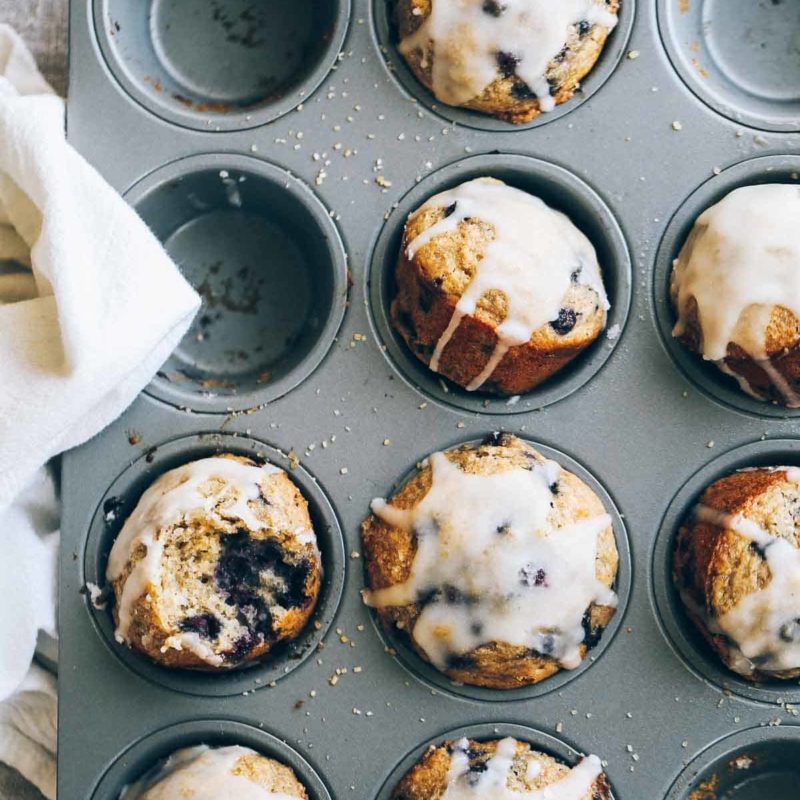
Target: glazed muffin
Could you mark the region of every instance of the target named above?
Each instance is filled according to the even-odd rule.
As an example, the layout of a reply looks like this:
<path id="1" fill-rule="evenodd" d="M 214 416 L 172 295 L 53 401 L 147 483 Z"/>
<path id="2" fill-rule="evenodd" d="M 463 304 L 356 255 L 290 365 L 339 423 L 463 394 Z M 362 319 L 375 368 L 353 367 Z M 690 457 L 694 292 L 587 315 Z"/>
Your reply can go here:
<path id="1" fill-rule="evenodd" d="M 363 598 L 389 633 L 401 635 L 420 656 L 456 682 L 506 690 L 536 683 L 561 670 L 577 668 L 613 617 L 618 599 L 612 589 L 619 562 L 611 521 L 599 498 L 587 485 L 524 442 L 508 434 L 494 434 L 483 443 L 432 454 L 415 475 L 388 501 L 376 499 L 362 529 L 367 585 Z"/>
<path id="2" fill-rule="evenodd" d="M 617 25 L 618 0 L 561 0 L 557 3 L 534 0 L 397 0 L 396 15 L 400 51 L 418 80 L 444 103 L 476 110 L 513 123 L 525 123 L 569 100 L 599 58 L 609 33 Z"/>
<path id="3" fill-rule="evenodd" d="M 753 397 L 793 408 L 800 407 L 800 204 L 800 185 L 768 184 L 738 188 L 699 216 L 674 265 L 671 280 L 671 297 L 677 319 L 673 333 L 684 345 L 738 381 L 740 388 Z"/>
<path id="4" fill-rule="evenodd" d="M 594 247 L 566 216 L 532 195 L 491 178 L 479 178 L 434 196 L 411 215 L 406 223 L 395 276 L 396 292 L 391 307 L 391 321 L 414 355 L 433 370 L 468 390 L 509 396 L 527 392 L 561 369 L 598 338 L 604 328 L 609 307 Z"/>
<path id="5" fill-rule="evenodd" d="M 800 469 L 791 466 L 743 470 L 718 480 L 706 489 L 693 516 L 679 531 L 674 558 L 674 579 L 690 618 L 723 662 L 733 671 L 752 681 L 800 678 Z"/>
<path id="6" fill-rule="evenodd" d="M 114 617 L 117 639 L 165 666 L 200 669 L 222 669 L 238 666 L 266 655 L 276 644 L 296 638 L 312 615 L 321 586 L 321 560 L 306 501 L 283 469 L 227 454 L 194 461 L 165 473 L 146 490 L 115 540 L 108 561 L 107 578 L 115 593 Z"/>
<path id="7" fill-rule="evenodd" d="M 612 794 L 598 757 L 590 755 L 571 768 L 548 754 L 531 749 L 530 745 L 511 738 L 482 742 L 464 738 L 457 741 L 448 741 L 438 746 L 431 746 L 425 755 L 403 778 L 393 792 L 392 800 L 440 800 L 445 797 L 473 797 L 477 800 L 482 798 L 539 796 L 544 790 L 549 789 L 548 797 L 576 800 L 611 800 Z"/>
<path id="8" fill-rule="evenodd" d="M 224 798 L 241 798 L 271 800 L 289 800 L 307 800 L 308 796 L 305 788 L 299 781 L 291 768 L 245 747 L 233 746 L 214 748 L 201 745 L 179 750 L 141 779 L 124 790 L 119 800 L 220 800 Z"/>

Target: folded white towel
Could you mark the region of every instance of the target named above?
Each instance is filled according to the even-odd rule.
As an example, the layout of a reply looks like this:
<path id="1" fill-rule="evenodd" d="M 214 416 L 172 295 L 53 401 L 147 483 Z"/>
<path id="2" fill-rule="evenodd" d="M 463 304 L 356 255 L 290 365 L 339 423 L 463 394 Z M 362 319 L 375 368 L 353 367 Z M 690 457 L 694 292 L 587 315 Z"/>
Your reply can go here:
<path id="1" fill-rule="evenodd" d="M 0 30 L 0 107 L 0 259 L 15 258 L 24 262 L 29 249 L 32 272 L 5 276 L 0 284 L 0 294 L 13 300 L 0 305 L 0 508 L 9 503 L 49 458 L 90 438 L 117 417 L 133 400 L 179 342 L 200 302 L 149 230 L 110 186 L 65 142 L 63 101 L 42 91 L 47 87 L 16 34 L 5 25 Z"/>
<path id="2" fill-rule="evenodd" d="M 55 795 L 55 687 L 53 678 L 31 663 L 38 630 L 53 631 L 58 533 L 57 501 L 51 477 L 41 468 L 51 457 L 90 438 L 118 416 L 132 402 L 181 339 L 199 306 L 199 300 L 152 234 L 112 188 L 65 141 L 63 104 L 41 77 L 28 50 L 13 30 L 0 24 L 0 549 L 0 702 L 0 760 L 16 768 L 52 799 Z"/>

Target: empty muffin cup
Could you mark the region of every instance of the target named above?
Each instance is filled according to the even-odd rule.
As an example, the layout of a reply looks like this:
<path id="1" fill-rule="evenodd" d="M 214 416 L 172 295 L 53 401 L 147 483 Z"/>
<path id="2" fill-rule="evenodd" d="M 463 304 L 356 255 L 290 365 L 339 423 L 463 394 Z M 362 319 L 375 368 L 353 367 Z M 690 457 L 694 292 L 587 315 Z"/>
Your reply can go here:
<path id="1" fill-rule="evenodd" d="M 477 111 L 442 102 L 418 80 L 400 50 L 398 25 L 396 18 L 397 0 L 371 0 L 374 42 L 382 56 L 388 73 L 397 84 L 399 89 L 415 101 L 419 101 L 441 118 L 463 127 L 488 131 L 519 131 L 539 126 L 560 118 L 591 98 L 611 76 L 624 55 L 635 17 L 635 0 L 621 0 L 615 24 L 603 46 L 595 64 L 580 82 L 572 98 L 537 116 L 532 121 L 513 124 Z M 526 84 L 514 87 L 521 100 L 533 96 Z M 501 61 L 498 75 L 502 75 L 514 59 L 513 55 Z M 486 4 L 490 9 L 486 13 L 493 17 L 502 4 Z"/>
<path id="2" fill-rule="evenodd" d="M 777 357 L 773 355 L 765 362 L 755 361 L 755 367 L 761 365 L 769 379 L 767 383 L 782 403 L 770 401 L 753 396 L 747 380 L 724 373 L 719 364 L 693 352 L 672 334 L 676 329 L 677 316 L 671 298 L 671 283 L 674 263 L 688 240 L 697 219 L 708 209 L 738 188 L 766 184 L 800 185 L 800 155 L 776 155 L 756 158 L 735 164 L 709 179 L 692 192 L 677 210 L 667 226 L 658 249 L 653 274 L 653 304 L 657 326 L 666 350 L 678 368 L 706 395 L 725 406 L 756 416 L 786 418 L 800 416 L 800 408 L 787 407 L 786 402 L 791 402 L 796 388 L 774 367 Z M 753 262 L 753 269 L 758 270 L 758 262 Z"/>
<path id="3" fill-rule="evenodd" d="M 135 100 L 167 121 L 199 130 L 236 130 L 256 127 L 292 109 L 317 87 L 335 62 L 345 36 L 350 7 L 349 0 L 174 0 L 130 3 L 126 0 L 93 0 L 95 30 L 106 62 L 123 89 Z"/>
<path id="4" fill-rule="evenodd" d="M 163 244 L 181 270 L 202 297 L 203 305 L 187 334 L 146 390 L 156 398 L 180 407 L 220 413 L 257 406 L 279 398 L 311 374 L 327 353 L 344 315 L 347 286 L 345 255 L 339 234 L 326 209 L 307 186 L 279 168 L 253 158 L 218 154 L 189 157 L 166 165 L 135 184 L 125 196 Z"/>
<path id="5" fill-rule="evenodd" d="M 409 385 L 441 404 L 465 411 L 498 415 L 528 412 L 555 403 L 576 391 L 593 377 L 609 359 L 621 336 L 627 319 L 631 296 L 631 262 L 623 234 L 609 207 L 586 183 L 560 166 L 523 155 L 479 155 L 453 163 L 433 173 L 417 184 L 399 201 L 382 228 L 373 249 L 367 279 L 372 323 L 388 360 Z M 392 319 L 391 306 L 397 294 L 396 269 L 402 245 L 404 226 L 409 216 L 431 197 L 471 180 L 484 177 L 495 178 L 538 198 L 553 209 L 564 213 L 595 249 L 609 305 L 604 330 L 570 362 L 530 391 L 516 396 L 502 397 L 477 390 L 469 391 L 437 374 L 412 353 Z"/>
<path id="6" fill-rule="evenodd" d="M 291 769 L 308 794 L 309 800 L 330 800 L 330 795 L 323 781 L 312 767 L 302 756 L 280 739 L 265 731 L 237 721 L 227 720 L 192 720 L 167 727 L 144 736 L 122 751 L 100 779 L 91 796 L 91 800 L 119 800 L 127 788 L 161 765 L 176 752 L 184 749 L 201 747 L 218 748 L 236 746 L 248 748 Z"/>
<path id="7" fill-rule="evenodd" d="M 671 787 L 666 800 L 768 800 L 794 800 L 800 796 L 800 727 L 788 725 L 773 728 L 763 727 L 750 729 L 728 736 L 699 754 L 686 768 Z"/>
<path id="8" fill-rule="evenodd" d="M 652 595 L 658 621 L 667 640 L 689 669 L 704 680 L 726 692 L 732 692 L 748 699 L 773 704 L 781 700 L 794 703 L 800 702 L 800 688 L 796 680 L 767 679 L 756 682 L 747 679 L 727 668 L 719 656 L 702 636 L 693 620 L 689 616 L 674 579 L 675 552 L 681 527 L 692 519 L 703 491 L 712 483 L 739 470 L 758 467 L 800 467 L 800 440 L 776 439 L 768 441 L 760 441 L 735 448 L 712 461 L 695 473 L 677 492 L 662 519 L 652 552 Z"/>
<path id="9" fill-rule="evenodd" d="M 674 68 L 690 89 L 711 108 L 737 122 L 772 131 L 800 131 L 800 73 L 798 69 L 800 4 L 775 0 L 658 0 L 658 17 L 661 36 Z"/>
<path id="10" fill-rule="evenodd" d="M 178 692 L 196 695 L 227 696 L 264 687 L 286 676 L 306 659 L 323 639 L 335 615 L 343 591 L 345 569 L 343 540 L 340 525 L 327 497 L 312 476 L 277 449 L 245 436 L 209 433 L 175 439 L 158 445 L 127 468 L 113 481 L 101 499 L 92 519 L 85 549 L 83 583 L 86 588 L 86 607 L 96 630 L 109 649 L 124 665 L 144 678 Z M 212 671 L 163 666 L 117 640 L 119 619 L 114 619 L 114 594 L 106 579 L 111 550 L 123 527 L 145 491 L 164 473 L 186 464 L 221 454 L 242 456 L 258 464 L 270 465 L 285 471 L 306 502 L 321 558 L 321 585 L 313 613 L 297 635 L 273 646 L 265 656 L 238 667 L 217 668 Z M 227 550 L 228 555 L 240 563 L 250 558 L 245 552 Z M 218 573 L 216 585 L 224 590 L 225 575 Z M 237 587 L 240 593 L 247 588 L 241 582 Z M 204 632 L 193 626 L 182 630 Z M 235 534 L 230 545 L 237 546 Z"/>

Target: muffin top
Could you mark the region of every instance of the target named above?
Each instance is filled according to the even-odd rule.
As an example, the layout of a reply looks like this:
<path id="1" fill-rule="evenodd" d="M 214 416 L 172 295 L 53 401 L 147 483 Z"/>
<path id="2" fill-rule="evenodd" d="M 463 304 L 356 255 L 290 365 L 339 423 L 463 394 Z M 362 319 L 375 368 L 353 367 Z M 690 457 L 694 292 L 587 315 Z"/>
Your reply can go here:
<path id="1" fill-rule="evenodd" d="M 428 0 L 414 4 L 413 13 L 424 19 L 420 25 L 401 39 L 399 49 L 405 57 L 417 49 L 425 52 L 432 44 L 431 87 L 437 98 L 451 105 L 463 105 L 478 97 L 496 80 L 513 75 L 537 98 L 540 111 L 549 111 L 555 106 L 548 74 L 550 66 L 564 50 L 570 38 L 576 36 L 580 26 L 600 25 L 610 31 L 617 23 L 617 16 L 610 12 L 604 0 L 560 0 L 556 3 L 545 0 Z"/>
<path id="2" fill-rule="evenodd" d="M 290 768 L 245 747 L 233 746 L 214 748 L 201 745 L 176 751 L 164 763 L 124 790 L 119 800 L 218 800 L 235 797 L 239 800 L 307 800 L 307 792 Z"/>
<path id="3" fill-rule="evenodd" d="M 127 643 L 136 604 L 150 586 L 165 588 L 178 602 L 186 592 L 186 587 L 179 586 L 165 574 L 167 532 L 189 531 L 199 547 L 202 539 L 227 534 L 232 542 L 241 531 L 262 538 L 274 538 L 277 545 L 308 556 L 318 563 L 320 559 L 315 536 L 305 503 L 284 471 L 269 464 L 259 465 L 249 459 L 225 454 L 191 462 L 166 472 L 145 491 L 117 537 L 109 555 L 106 577 L 114 586 L 117 594 L 115 635 L 118 641 Z M 208 644 L 194 630 L 183 630 L 170 638 L 170 647 L 190 650 L 213 666 L 221 663 L 222 657 L 209 649 Z"/>
<path id="4" fill-rule="evenodd" d="M 739 471 L 714 483 L 705 491 L 695 512 L 691 545 L 694 554 L 693 569 L 685 582 L 684 600 L 697 609 L 711 633 L 725 637 L 727 662 L 733 670 L 745 676 L 796 671 L 800 668 L 800 522 L 796 513 L 800 499 L 800 469 L 793 467 L 770 467 Z"/>
<path id="5" fill-rule="evenodd" d="M 404 777 L 393 793 L 394 799 L 423 800 L 511 800 L 550 798 L 554 800 L 607 800 L 611 794 L 598 757 L 591 755 L 583 758 L 573 769 L 547 754 L 534 750 L 526 743 L 508 737 L 500 740 L 480 742 L 465 738 L 430 748 L 423 758 Z"/>
<path id="6" fill-rule="evenodd" d="M 701 214 L 674 264 L 671 282 L 671 293 L 677 319 L 672 335 L 679 337 L 690 335 L 694 319 L 699 327 L 698 348 L 705 359 L 720 362 L 727 356 L 730 344 L 737 345 L 751 357 L 760 361 L 800 342 L 800 185 L 766 184 L 738 188 Z"/>
<path id="7" fill-rule="evenodd" d="M 618 599 L 612 589 L 618 558 L 609 517 L 599 499 L 582 481 L 517 438 L 503 434 L 496 443 L 436 453 L 423 462 L 422 469 L 388 502 L 379 498 L 372 503 L 373 516 L 364 523 L 365 550 L 370 589 L 363 594 L 368 605 L 378 608 L 412 608 L 408 626 L 413 642 L 434 666 L 445 672 L 482 646 L 497 642 L 541 655 L 565 668 L 576 668 L 582 661 L 586 611 L 595 604 L 614 608 Z M 519 651 L 506 661 L 518 661 Z"/>
<path id="8" fill-rule="evenodd" d="M 592 289 L 603 312 L 609 308 L 595 251 L 591 243 L 566 215 L 551 208 L 539 198 L 492 178 L 485 177 L 472 180 L 432 197 L 411 215 L 407 221 L 403 245 L 409 262 L 417 259 L 424 264 L 432 280 L 441 290 L 457 299 L 452 319 L 439 340 L 430 361 L 430 369 L 437 371 L 441 355 L 465 315 L 475 315 L 491 320 L 496 325 L 497 341 L 494 352 L 483 370 L 466 388 L 473 392 L 487 381 L 510 348 L 528 343 L 534 331 L 549 323 L 558 326 L 565 307 L 565 299 L 576 286 L 587 286 Z M 469 250 L 475 257 L 464 260 L 457 257 L 466 249 L 453 242 L 459 236 L 471 237 Z"/>

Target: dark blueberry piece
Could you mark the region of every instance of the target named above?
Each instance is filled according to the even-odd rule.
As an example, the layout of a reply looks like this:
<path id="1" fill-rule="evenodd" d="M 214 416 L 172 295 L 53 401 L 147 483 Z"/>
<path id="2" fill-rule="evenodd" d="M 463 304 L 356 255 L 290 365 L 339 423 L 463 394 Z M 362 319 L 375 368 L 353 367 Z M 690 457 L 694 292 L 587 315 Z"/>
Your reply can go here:
<path id="1" fill-rule="evenodd" d="M 437 588 L 431 588 L 429 589 L 418 592 L 416 603 L 419 607 L 424 607 L 440 599 L 441 595 L 441 591 Z"/>
<path id="2" fill-rule="evenodd" d="M 505 77 L 512 77 L 515 73 L 516 68 L 520 61 L 519 57 L 511 53 L 502 51 L 498 51 L 495 57 L 500 73 Z"/>
<path id="3" fill-rule="evenodd" d="M 438 288 L 442 287 L 444 281 L 442 277 L 435 277 L 433 280 L 434 285 Z"/>
<path id="4" fill-rule="evenodd" d="M 212 614 L 206 613 L 185 618 L 179 624 L 179 630 L 186 632 L 196 632 L 201 636 L 208 639 L 215 639 L 218 635 L 221 629 L 220 621 Z"/>
<path id="5" fill-rule="evenodd" d="M 756 542 L 750 542 L 749 547 L 750 551 L 755 554 L 761 558 L 765 558 L 765 551 L 764 547 Z"/>
<path id="6" fill-rule="evenodd" d="M 559 83 L 557 79 L 550 77 L 547 79 L 548 87 L 548 92 L 550 96 L 554 96 L 557 92 L 559 88 Z"/>
<path id="7" fill-rule="evenodd" d="M 505 535 L 509 533 L 511 528 L 510 527 L 510 522 L 506 522 L 496 528 L 496 533 L 499 535 Z"/>
<path id="8" fill-rule="evenodd" d="M 572 283 L 577 283 L 584 267 L 581 265 L 571 273 L 570 279 Z"/>
<path id="9" fill-rule="evenodd" d="M 103 504 L 103 509 L 104 521 L 107 523 L 111 523 L 117 521 L 123 506 L 123 502 L 120 498 L 114 497 L 109 497 Z"/>
<path id="10" fill-rule="evenodd" d="M 482 636 L 484 628 L 483 623 L 479 622 L 473 622 L 470 626 L 471 633 L 475 636 Z"/>
<path id="11" fill-rule="evenodd" d="M 599 643 L 602 633 L 602 628 L 599 626 L 593 626 L 590 613 L 588 609 L 584 614 L 582 620 L 582 626 L 585 634 L 583 642 L 588 649 L 592 649 Z"/>
<path id="12" fill-rule="evenodd" d="M 549 323 L 556 333 L 563 336 L 569 333 L 575 326 L 577 322 L 577 314 L 573 309 L 561 308 L 559 311 L 558 318 Z"/>
<path id="13" fill-rule="evenodd" d="M 549 486 L 550 492 L 554 495 L 558 495 L 560 490 L 559 485 L 560 484 L 556 481 Z"/>
<path id="14" fill-rule="evenodd" d="M 469 669 L 474 668 L 475 664 L 474 658 L 468 655 L 455 655 L 455 654 L 448 657 L 447 664 L 448 669 Z"/>
<path id="15" fill-rule="evenodd" d="M 500 447 L 509 446 L 511 442 L 511 435 L 502 431 L 494 431 L 485 437 L 482 443 L 485 445 L 496 446 Z"/>
<path id="16" fill-rule="evenodd" d="M 563 63 L 567 56 L 568 50 L 567 46 L 564 46 L 554 58 L 555 63 Z"/>
<path id="17" fill-rule="evenodd" d="M 452 215 L 455 211 L 457 207 L 457 202 L 454 202 L 444 210 L 444 217 L 446 218 Z"/>
<path id="18" fill-rule="evenodd" d="M 539 646 L 536 651 L 541 655 L 546 656 L 552 656 L 555 651 L 555 637 L 549 633 L 541 637 Z"/>
<path id="19" fill-rule="evenodd" d="M 250 633 L 244 633 L 233 645 L 231 649 L 226 652 L 224 658 L 231 663 L 235 663 L 245 657 L 254 646 L 264 641 L 264 637 L 258 637 L 254 636 Z"/>
<path id="20" fill-rule="evenodd" d="M 480 782 L 481 774 L 487 770 L 488 768 L 487 764 L 483 762 L 478 762 L 474 764 L 470 764 L 466 779 L 469 786 L 474 787 Z"/>
<path id="21" fill-rule="evenodd" d="M 505 12 L 507 6 L 498 0 L 484 0 L 482 7 L 483 11 L 491 16 L 498 17 Z"/>
<path id="22" fill-rule="evenodd" d="M 536 93 L 524 82 L 518 79 L 512 86 L 510 91 L 513 98 L 520 100 L 532 100 L 537 98 Z"/>
<path id="23" fill-rule="evenodd" d="M 796 642 L 800 640 L 800 617 L 782 626 L 780 630 L 780 638 L 784 641 L 790 643 Z"/>
<path id="24" fill-rule="evenodd" d="M 584 36 L 589 33 L 592 27 L 588 20 L 583 20 L 578 23 L 577 28 L 578 32 L 580 36 Z"/>
<path id="25" fill-rule="evenodd" d="M 542 568 L 536 568 L 531 562 L 520 569 L 520 577 L 522 584 L 530 588 L 537 587 L 547 586 L 547 572 Z"/>
<path id="26" fill-rule="evenodd" d="M 467 601 L 466 595 L 458 588 L 451 585 L 444 586 L 444 593 L 447 603 L 452 604 L 461 604 Z"/>

